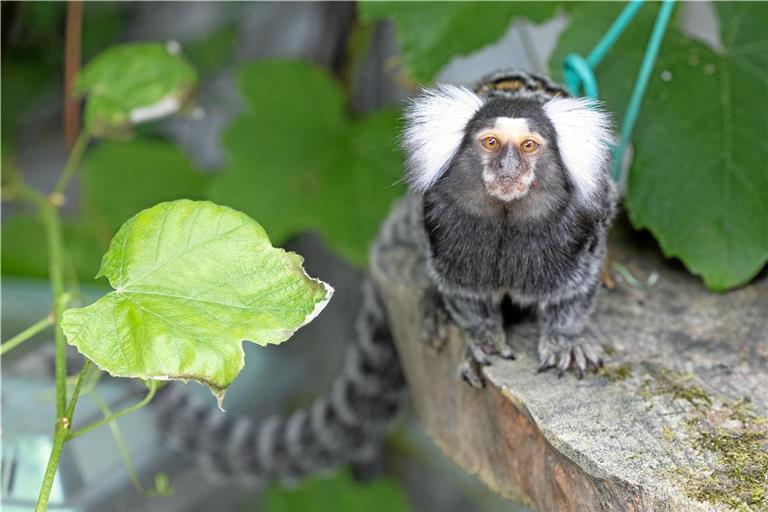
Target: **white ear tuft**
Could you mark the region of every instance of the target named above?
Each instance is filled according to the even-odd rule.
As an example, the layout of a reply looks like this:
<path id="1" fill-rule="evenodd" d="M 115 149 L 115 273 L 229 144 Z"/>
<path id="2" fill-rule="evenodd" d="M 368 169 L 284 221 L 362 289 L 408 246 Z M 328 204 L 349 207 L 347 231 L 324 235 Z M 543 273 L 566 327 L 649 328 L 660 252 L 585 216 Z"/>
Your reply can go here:
<path id="1" fill-rule="evenodd" d="M 554 98 L 544 105 L 543 109 L 555 128 L 560 155 L 575 187 L 583 200 L 588 201 L 599 185 L 601 180 L 609 176 L 610 172 L 609 168 L 611 147 L 614 141 L 611 128 L 611 116 L 599 108 L 599 104 L 594 100 L 587 98 Z"/>
<path id="2" fill-rule="evenodd" d="M 424 89 L 420 95 L 411 101 L 404 113 L 405 127 L 401 140 L 401 144 L 407 154 L 407 165 L 406 178 L 414 192 L 423 192 L 437 181 L 459 148 L 464 137 L 466 125 L 483 104 L 483 99 L 466 87 L 440 84 L 434 89 Z"/>

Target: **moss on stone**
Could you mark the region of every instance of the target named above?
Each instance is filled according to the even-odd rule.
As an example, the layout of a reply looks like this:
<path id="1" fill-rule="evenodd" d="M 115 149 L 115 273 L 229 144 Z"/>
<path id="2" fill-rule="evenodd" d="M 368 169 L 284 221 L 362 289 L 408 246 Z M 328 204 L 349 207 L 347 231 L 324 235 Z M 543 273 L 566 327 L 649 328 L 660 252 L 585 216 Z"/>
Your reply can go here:
<path id="1" fill-rule="evenodd" d="M 666 368 L 661 368 L 656 371 L 652 377 L 646 378 L 640 386 L 639 393 L 645 398 L 655 395 L 670 395 L 672 400 L 682 399 L 689 403 L 695 409 L 700 411 L 712 406 L 712 398 L 705 390 L 693 382 L 694 376 L 690 374 L 682 374 Z"/>
<path id="2" fill-rule="evenodd" d="M 666 425 L 662 427 L 661 432 L 662 438 L 668 441 L 673 441 L 676 437 L 674 430 L 673 428 L 668 425 Z"/>
<path id="3" fill-rule="evenodd" d="M 683 491 L 690 497 L 700 501 L 727 506 L 737 511 L 768 511 L 768 418 L 758 415 L 747 399 L 730 401 L 711 395 L 693 381 L 693 376 L 678 373 L 668 369 L 661 369 L 643 382 L 638 391 L 645 398 L 661 395 L 670 396 L 672 400 L 682 400 L 691 405 L 688 412 L 688 418 L 683 422 L 685 441 L 700 453 L 709 455 L 715 462 L 714 467 L 701 465 L 687 468 L 675 468 L 672 472 L 678 476 Z M 670 442 L 677 437 L 671 426 L 664 426 L 661 431 L 661 437 Z"/>
<path id="4" fill-rule="evenodd" d="M 744 399 L 735 402 L 723 403 L 714 416 L 689 420 L 690 438 L 694 447 L 698 450 L 712 454 L 717 462 L 717 467 L 704 478 L 689 479 L 689 489 L 694 497 L 703 501 L 726 504 L 738 510 L 763 511 L 768 510 L 768 422 L 766 418 L 758 416 L 752 409 L 747 407 Z"/>
<path id="5" fill-rule="evenodd" d="M 606 365 L 598 370 L 597 375 L 606 379 L 612 382 L 626 380 L 632 376 L 632 366 L 628 363 L 624 363 L 617 365 Z"/>

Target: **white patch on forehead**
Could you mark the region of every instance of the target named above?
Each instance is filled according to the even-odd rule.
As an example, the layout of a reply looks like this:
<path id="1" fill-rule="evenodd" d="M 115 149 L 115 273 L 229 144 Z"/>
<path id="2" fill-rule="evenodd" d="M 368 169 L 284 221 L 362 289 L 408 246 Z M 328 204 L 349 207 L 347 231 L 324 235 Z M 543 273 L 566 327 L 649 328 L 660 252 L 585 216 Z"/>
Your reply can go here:
<path id="1" fill-rule="evenodd" d="M 522 134 L 526 134 L 530 133 L 528 121 L 526 118 L 497 117 L 495 120 L 494 128 L 498 133 L 498 135 L 503 135 L 508 139 L 513 139 Z"/>

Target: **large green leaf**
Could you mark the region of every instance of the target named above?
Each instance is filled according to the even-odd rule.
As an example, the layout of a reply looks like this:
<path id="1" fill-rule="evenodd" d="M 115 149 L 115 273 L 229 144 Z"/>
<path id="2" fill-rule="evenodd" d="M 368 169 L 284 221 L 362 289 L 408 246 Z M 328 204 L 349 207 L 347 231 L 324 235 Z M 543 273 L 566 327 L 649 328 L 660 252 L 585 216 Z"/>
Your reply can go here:
<path id="1" fill-rule="evenodd" d="M 328 511 L 341 512 L 410 512 L 412 508 L 407 497 L 400 486 L 393 480 L 382 478 L 362 484 L 355 482 L 347 472 L 342 472 L 331 478 L 318 478 L 306 482 L 296 489 L 289 489 L 276 485 L 270 486 L 266 494 L 264 509 L 268 512 L 324 512 Z"/>
<path id="2" fill-rule="evenodd" d="M 208 202 L 178 200 L 157 205 L 141 212 L 125 223 L 113 240 L 102 261 L 100 272 L 115 290 L 88 307 L 68 310 L 63 314 L 62 327 L 68 342 L 100 367 L 114 376 L 164 380 L 168 379 L 195 380 L 206 384 L 221 403 L 226 390 L 244 365 L 243 339 L 263 345 L 281 343 L 321 311 L 333 292 L 329 286 L 305 275 L 300 256 L 272 247 L 262 227 L 243 213 Z"/>
<path id="3" fill-rule="evenodd" d="M 84 208 L 90 222 L 107 241 L 114 235 L 122 224 L 138 212 L 159 202 L 182 198 L 199 199 L 204 197 L 207 181 L 206 176 L 199 172 L 179 148 L 164 140 L 140 138 L 129 142 L 103 142 L 87 153 L 82 166 L 82 180 Z"/>
<path id="4" fill-rule="evenodd" d="M 686 37 L 673 26 L 668 30 L 643 103 L 633 139 L 635 154 L 628 185 L 627 207 L 634 226 L 649 229 L 658 240 L 666 255 L 680 258 L 691 272 L 702 276 L 706 284 L 714 290 L 724 290 L 747 282 L 756 275 L 768 259 L 768 43 L 768 3 L 716 3 L 724 47 L 722 54 Z M 647 5 L 598 68 L 597 73 L 601 96 L 611 109 L 623 115 L 658 6 Z M 586 55 L 624 6 L 607 4 L 584 4 L 573 12 L 571 24 L 562 37 L 552 61 L 553 70 L 558 73 L 564 53 L 577 52 Z"/>
<path id="5" fill-rule="evenodd" d="M 391 18 L 396 26 L 397 36 L 404 59 L 416 80 L 421 81 L 431 81 L 440 69 L 454 57 L 468 54 L 501 38 L 508 28 L 513 17 L 523 16 L 534 22 L 542 22 L 552 17 L 557 7 L 556 2 L 360 2 L 361 17 L 367 20 Z"/>
<path id="6" fill-rule="evenodd" d="M 93 134 L 99 136 L 120 136 L 129 133 L 133 125 L 172 114 L 179 110 L 188 98 L 195 84 L 197 77 L 194 70 L 179 53 L 178 44 L 132 43 L 109 48 L 90 61 L 77 76 L 76 91 L 87 95 L 85 118 L 86 128 Z"/>
<path id="7" fill-rule="evenodd" d="M 223 143 L 229 161 L 214 183 L 211 194 L 213 200 L 239 209 L 260 220 L 275 240 L 282 241 L 291 235 L 309 228 L 318 231 L 330 245 L 354 262 L 362 264 L 366 261 L 367 248 L 394 198 L 402 194 L 403 188 L 400 183 L 401 157 L 396 147 L 397 115 L 395 111 L 382 111 L 355 121 L 349 120 L 344 111 L 344 97 L 340 86 L 323 71 L 309 64 L 297 61 L 264 61 L 241 67 L 239 78 L 241 91 L 247 102 L 246 110 L 233 121 L 224 134 Z"/>

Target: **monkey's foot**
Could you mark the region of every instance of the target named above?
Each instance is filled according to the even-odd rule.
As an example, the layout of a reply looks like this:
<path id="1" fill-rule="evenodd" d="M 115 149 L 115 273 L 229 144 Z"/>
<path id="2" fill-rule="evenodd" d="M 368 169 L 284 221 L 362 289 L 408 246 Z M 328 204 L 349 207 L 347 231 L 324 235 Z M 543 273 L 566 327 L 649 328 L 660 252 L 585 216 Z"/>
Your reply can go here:
<path id="1" fill-rule="evenodd" d="M 490 356 L 496 355 L 506 359 L 515 359 L 514 353 L 506 341 L 506 336 L 503 330 L 495 333 L 480 337 L 466 337 L 466 342 L 464 359 L 460 364 L 458 368 L 458 374 L 460 378 L 464 380 L 471 386 L 477 388 L 482 388 L 484 384 L 479 370 L 481 366 L 486 366 L 491 364 Z"/>
<path id="2" fill-rule="evenodd" d="M 580 380 L 583 376 L 584 372 L 588 370 L 596 370 L 603 366 L 603 351 L 601 347 L 595 340 L 588 329 L 585 333 L 576 336 L 570 335 L 556 334 L 548 336 L 542 336 L 539 341 L 538 350 L 540 365 L 539 370 L 540 372 L 555 368 L 558 370 L 558 376 L 562 376 L 567 371 L 572 369 Z"/>

